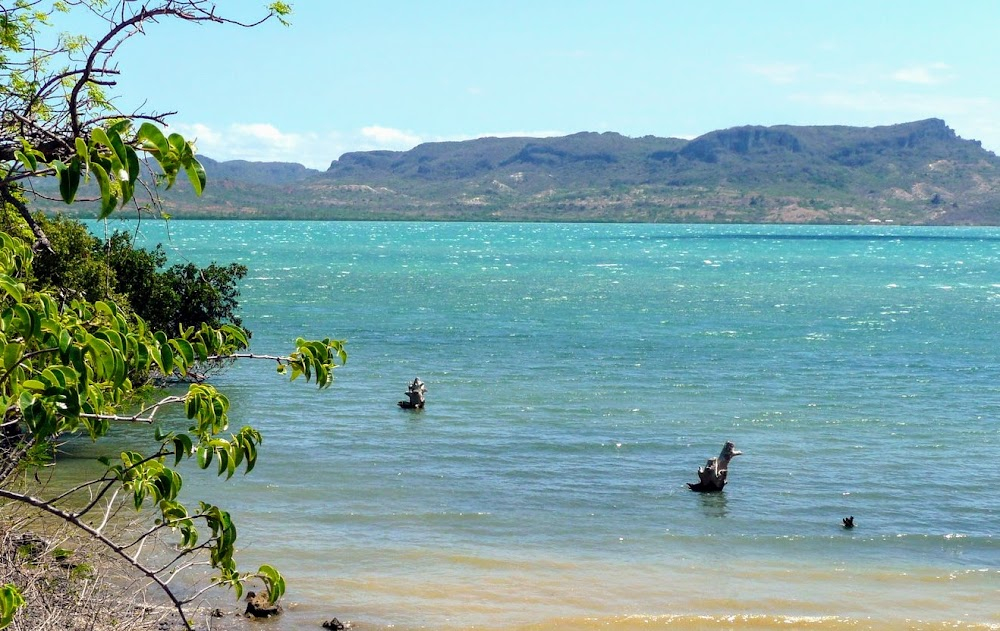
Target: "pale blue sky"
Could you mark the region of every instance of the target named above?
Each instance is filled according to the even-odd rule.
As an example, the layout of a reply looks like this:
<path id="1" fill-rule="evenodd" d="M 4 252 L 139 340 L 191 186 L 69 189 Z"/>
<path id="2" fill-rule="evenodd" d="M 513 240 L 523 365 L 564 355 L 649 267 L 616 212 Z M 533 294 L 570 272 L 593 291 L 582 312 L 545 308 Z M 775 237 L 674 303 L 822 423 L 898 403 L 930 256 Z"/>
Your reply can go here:
<path id="1" fill-rule="evenodd" d="M 533 0 L 389 1 L 293 0 L 292 26 L 285 28 L 274 22 L 249 31 L 233 27 L 161 24 L 127 43 L 120 53 L 122 108 L 144 99 L 157 110 L 178 110 L 171 126 L 198 140 L 199 151 L 215 159 L 288 160 L 323 169 L 347 150 L 408 149 L 421 142 L 468 139 L 489 135 L 560 135 L 583 131 L 615 131 L 630 136 L 693 137 L 717 129 L 741 125 L 885 125 L 933 117 L 942 118 L 963 138 L 980 140 L 987 149 L 1000 153 L 1000 3 L 994 0 L 938 1 L 804 1 Z M 248 18 L 264 0 L 218 0 L 219 12 Z"/>

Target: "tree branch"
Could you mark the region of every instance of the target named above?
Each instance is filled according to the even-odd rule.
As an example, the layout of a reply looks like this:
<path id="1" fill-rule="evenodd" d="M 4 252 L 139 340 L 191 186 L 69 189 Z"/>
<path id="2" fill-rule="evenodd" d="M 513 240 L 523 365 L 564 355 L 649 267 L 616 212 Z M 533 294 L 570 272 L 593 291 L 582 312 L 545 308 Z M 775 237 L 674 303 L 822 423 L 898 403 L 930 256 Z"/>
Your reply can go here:
<path id="1" fill-rule="evenodd" d="M 184 402 L 187 397 L 177 396 L 169 396 L 149 406 L 144 408 L 134 415 L 130 416 L 114 415 L 83 413 L 79 414 L 80 419 L 81 418 L 150 424 L 154 422 L 155 415 L 161 407 L 171 404 Z M 146 412 L 151 410 L 148 417 L 142 417 Z"/>
<path id="2" fill-rule="evenodd" d="M 32 249 L 37 252 L 54 253 L 51 243 L 24 203 L 15 196 L 8 187 L 0 186 L 0 198 L 4 202 L 14 207 L 30 228 L 35 239 Z"/>
<path id="3" fill-rule="evenodd" d="M 53 506 L 44 500 L 28 495 L 14 492 L 8 489 L 0 487 L 0 497 L 26 504 L 57 517 L 81 530 L 106 547 L 157 586 L 171 602 L 178 613 L 187 631 L 194 631 L 184 613 L 183 606 L 184 602 L 175 595 L 168 584 L 161 579 L 156 573 L 131 558 L 119 545 L 99 531 L 82 521 L 74 514 Z"/>

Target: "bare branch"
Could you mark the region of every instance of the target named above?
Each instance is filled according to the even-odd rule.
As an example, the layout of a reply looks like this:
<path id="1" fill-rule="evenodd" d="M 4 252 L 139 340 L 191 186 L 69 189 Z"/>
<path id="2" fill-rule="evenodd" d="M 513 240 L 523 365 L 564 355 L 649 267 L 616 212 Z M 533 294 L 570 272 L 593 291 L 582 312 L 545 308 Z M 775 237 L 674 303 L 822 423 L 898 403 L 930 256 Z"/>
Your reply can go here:
<path id="1" fill-rule="evenodd" d="M 156 413 L 164 406 L 176 403 L 181 403 L 185 401 L 187 397 L 179 396 L 169 396 L 149 406 L 144 408 L 134 415 L 129 416 L 80 413 L 80 418 L 150 424 L 154 422 Z M 143 416 L 148 412 L 149 416 Z"/>
<path id="2" fill-rule="evenodd" d="M 81 530 L 106 547 L 133 568 L 159 587 L 176 609 L 185 626 L 190 631 L 194 631 L 184 613 L 182 600 L 178 598 L 167 584 L 154 572 L 140 563 L 135 561 L 115 542 L 91 526 L 79 519 L 76 515 L 53 506 L 44 500 L 25 494 L 18 493 L 5 488 L 0 487 L 0 497 L 26 504 L 44 512 L 48 513 Z"/>
<path id="3" fill-rule="evenodd" d="M 218 361 L 230 359 L 259 359 L 275 361 L 280 364 L 291 361 L 289 357 L 257 354 L 251 353 L 232 353 L 234 354 L 220 355 L 216 355 L 207 357 L 206 361 Z"/>

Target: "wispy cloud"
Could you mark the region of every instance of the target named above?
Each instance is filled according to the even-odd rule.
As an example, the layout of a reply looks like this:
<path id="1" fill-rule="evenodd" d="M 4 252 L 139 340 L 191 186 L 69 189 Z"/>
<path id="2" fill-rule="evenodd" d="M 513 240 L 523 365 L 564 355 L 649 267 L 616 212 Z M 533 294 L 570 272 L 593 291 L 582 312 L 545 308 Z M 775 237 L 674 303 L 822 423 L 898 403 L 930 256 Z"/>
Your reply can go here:
<path id="1" fill-rule="evenodd" d="M 776 84 L 787 84 L 794 83 L 799 77 L 805 66 L 798 64 L 775 62 L 777 63 L 759 64 L 747 64 L 745 67 L 750 73 L 761 77 L 770 82 Z"/>
<path id="2" fill-rule="evenodd" d="M 994 152 L 1000 152 L 1000 128 L 992 114 L 1000 107 L 1000 103 L 988 97 L 953 96 L 921 93 L 896 93 L 871 90 L 867 91 L 830 91 L 819 94 L 798 94 L 791 96 L 792 100 L 818 108 L 848 112 L 847 118 L 856 119 L 856 113 L 866 114 L 873 124 L 890 124 L 931 117 L 942 118 L 963 138 L 980 140 L 985 148 Z"/>
<path id="3" fill-rule="evenodd" d="M 877 91 L 847 92 L 830 91 L 820 94 L 798 94 L 791 97 L 795 101 L 824 107 L 865 112 L 888 112 L 934 116 L 972 115 L 985 111 L 995 111 L 996 104 L 988 97 L 954 97 L 942 95 L 931 95 L 915 93 L 893 93 Z"/>
<path id="4" fill-rule="evenodd" d="M 384 150 L 406 151 L 424 142 L 459 141 L 491 136 L 498 137 L 547 137 L 565 135 L 565 132 L 551 130 L 488 132 L 446 137 L 438 136 L 422 136 L 418 133 L 380 125 L 372 125 L 349 131 L 301 132 L 287 132 L 269 123 L 234 123 L 222 128 L 216 128 L 200 123 L 175 123 L 169 128 L 195 142 L 199 153 L 219 161 L 238 160 L 299 163 L 311 168 L 324 170 L 344 153 L 355 151 Z"/>
<path id="5" fill-rule="evenodd" d="M 337 145 L 343 143 L 338 134 L 309 132 L 305 133 L 285 132 L 269 123 L 234 123 L 220 129 L 197 123 L 177 123 L 170 126 L 172 131 L 177 131 L 196 144 L 199 153 L 217 160 L 234 160 L 292 162 L 300 163 L 313 168 L 326 168 L 330 162 Z"/>
<path id="6" fill-rule="evenodd" d="M 948 72 L 951 69 L 949 65 L 941 62 L 931 63 L 932 64 L 910 66 L 898 69 L 891 74 L 892 79 L 899 82 L 923 85 L 937 85 L 945 82 L 949 80 L 950 76 Z"/>
<path id="7" fill-rule="evenodd" d="M 485 132 L 445 136 L 421 136 L 412 132 L 378 126 L 362 127 L 361 134 L 365 141 L 352 150 L 390 149 L 397 150 L 407 150 L 425 142 L 448 142 L 474 140 L 479 138 L 494 137 L 500 138 L 523 137 L 540 138 L 566 135 L 567 132 L 555 130 L 541 130 L 529 131 L 517 130 L 494 132 Z"/>
<path id="8" fill-rule="evenodd" d="M 365 138 L 375 143 L 379 148 L 396 149 L 408 149 L 413 147 L 422 142 L 421 137 L 411 132 L 401 130 L 377 125 L 361 128 L 361 135 Z"/>
<path id="9" fill-rule="evenodd" d="M 551 130 L 543 130 L 541 131 L 517 131 L 495 132 L 487 132 L 475 134 L 456 136 L 445 138 L 439 138 L 440 141 L 462 141 L 488 137 L 505 138 L 512 138 L 523 137 L 538 138 L 562 136 L 568 132 Z"/>

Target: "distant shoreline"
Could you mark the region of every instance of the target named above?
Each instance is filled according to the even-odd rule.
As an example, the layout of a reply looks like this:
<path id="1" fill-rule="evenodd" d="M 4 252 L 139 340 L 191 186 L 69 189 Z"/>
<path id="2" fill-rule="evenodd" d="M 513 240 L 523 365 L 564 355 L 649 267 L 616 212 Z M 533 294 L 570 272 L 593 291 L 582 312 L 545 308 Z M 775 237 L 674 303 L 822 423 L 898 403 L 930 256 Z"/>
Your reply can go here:
<path id="1" fill-rule="evenodd" d="M 323 172 L 290 163 L 220 162 L 201 156 L 209 180 L 202 197 L 196 197 L 185 180 L 160 195 L 163 210 L 176 218 L 224 220 L 417 221 L 607 223 L 853 225 L 876 223 L 904 225 L 1000 225 L 1000 159 L 975 140 L 962 139 L 939 118 L 879 127 L 807 126 L 747 126 L 714 131 L 691 140 L 586 132 L 551 138 L 483 138 L 460 142 L 427 143 L 403 152 L 378 151 L 346 153 Z M 62 203 L 36 200 L 35 207 L 47 212 L 68 210 Z M 92 205 L 85 213 L 97 214 Z"/>

